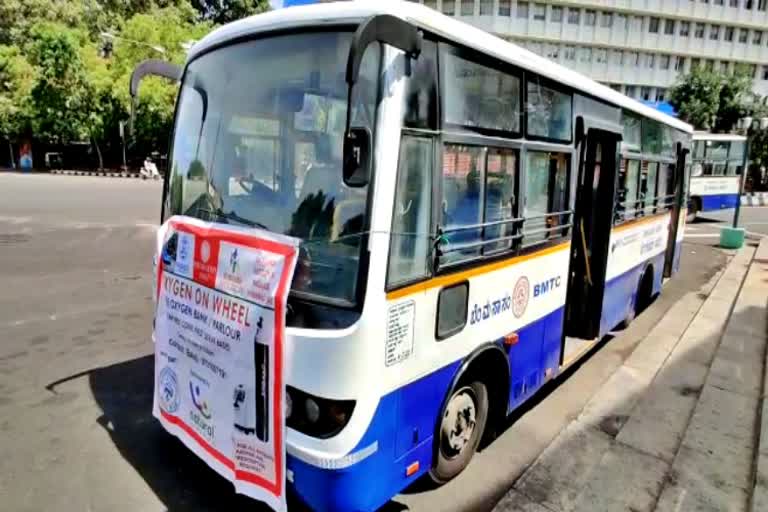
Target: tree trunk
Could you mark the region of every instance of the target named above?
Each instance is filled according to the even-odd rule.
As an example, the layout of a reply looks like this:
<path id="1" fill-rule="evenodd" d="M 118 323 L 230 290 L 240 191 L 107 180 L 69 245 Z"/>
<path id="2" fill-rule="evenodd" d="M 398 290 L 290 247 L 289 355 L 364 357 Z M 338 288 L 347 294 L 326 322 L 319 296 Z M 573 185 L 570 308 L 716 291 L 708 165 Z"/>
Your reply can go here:
<path id="1" fill-rule="evenodd" d="M 16 169 L 16 163 L 15 163 L 13 147 L 11 140 L 9 139 L 8 141 L 8 145 L 10 157 L 10 165 L 12 169 Z"/>
<path id="2" fill-rule="evenodd" d="M 101 151 L 97 141 L 95 137 L 92 136 L 92 141 L 95 148 L 96 149 L 99 161 L 99 171 L 103 170 L 103 159 Z"/>

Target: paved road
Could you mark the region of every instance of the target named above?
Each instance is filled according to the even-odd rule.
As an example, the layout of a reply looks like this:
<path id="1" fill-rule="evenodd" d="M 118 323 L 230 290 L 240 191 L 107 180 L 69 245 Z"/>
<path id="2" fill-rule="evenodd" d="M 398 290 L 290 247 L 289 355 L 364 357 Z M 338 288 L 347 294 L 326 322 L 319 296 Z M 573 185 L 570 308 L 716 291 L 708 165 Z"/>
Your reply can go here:
<path id="1" fill-rule="evenodd" d="M 0 509 L 11 511 L 67 511 L 258 510 L 249 500 L 232 496 L 231 487 L 160 429 L 150 415 L 152 388 L 150 262 L 161 187 L 158 183 L 118 179 L 0 174 L 0 383 Z M 685 245 L 684 271 L 668 284 L 664 294 L 648 311 L 581 365 L 577 372 L 550 385 L 540 397 L 512 418 L 504 434 L 481 453 L 465 474 L 437 491 L 420 482 L 387 506 L 392 510 L 449 510 L 488 509 L 581 408 L 595 390 L 629 354 L 633 346 L 686 291 L 696 289 L 726 262 L 726 255 L 713 247 Z"/>
<path id="2" fill-rule="evenodd" d="M 718 243 L 721 227 L 732 225 L 734 210 L 726 210 L 717 212 L 710 212 L 699 214 L 696 220 L 686 226 L 686 241 L 700 245 L 712 245 Z M 739 226 L 745 228 L 751 237 L 768 236 L 768 207 L 741 207 Z"/>

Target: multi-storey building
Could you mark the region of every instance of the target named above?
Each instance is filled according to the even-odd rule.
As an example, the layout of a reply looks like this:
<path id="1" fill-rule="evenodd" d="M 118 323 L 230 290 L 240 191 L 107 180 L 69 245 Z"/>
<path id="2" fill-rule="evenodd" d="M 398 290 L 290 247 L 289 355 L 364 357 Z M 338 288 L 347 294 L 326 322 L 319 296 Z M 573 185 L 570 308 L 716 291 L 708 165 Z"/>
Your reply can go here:
<path id="1" fill-rule="evenodd" d="M 559 0 L 547 1 L 497 0 L 417 0 L 428 6 L 484 29 L 585 74 L 596 80 L 637 99 L 651 101 L 664 101 L 678 76 L 699 65 L 714 69 L 731 70 L 743 65 L 754 77 L 754 92 L 768 96 L 768 0 Z"/>

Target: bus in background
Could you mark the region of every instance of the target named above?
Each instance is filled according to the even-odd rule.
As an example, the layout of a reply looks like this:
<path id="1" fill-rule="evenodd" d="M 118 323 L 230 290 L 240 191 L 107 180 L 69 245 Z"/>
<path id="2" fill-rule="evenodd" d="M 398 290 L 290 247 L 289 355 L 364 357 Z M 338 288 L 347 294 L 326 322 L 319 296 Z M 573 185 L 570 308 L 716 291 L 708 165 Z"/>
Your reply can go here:
<path id="1" fill-rule="evenodd" d="M 578 74 L 476 28 L 412 2 L 344 2 L 282 9 L 241 20 L 216 30 L 191 48 L 183 71 L 151 63 L 136 69 L 131 93 L 143 73 L 181 79 L 170 166 L 164 189 L 163 219 L 179 214 L 288 234 L 302 240 L 299 261 L 288 301 L 287 334 L 294 355 L 287 371 L 287 461 L 289 486 L 315 510 L 375 510 L 422 475 L 442 484 L 457 476 L 470 462 L 482 438 L 492 437 L 510 414 L 618 325 L 627 324 L 661 291 L 663 282 L 679 268 L 685 216 L 683 172 L 691 146 L 691 127 Z"/>
<path id="2" fill-rule="evenodd" d="M 742 175 L 748 161 L 747 150 L 747 140 L 746 136 L 727 134 L 714 134 L 703 132 L 695 132 L 693 136 L 694 145 L 690 163 L 690 179 L 687 221 L 692 221 L 698 213 L 735 208 L 739 200 Z"/>

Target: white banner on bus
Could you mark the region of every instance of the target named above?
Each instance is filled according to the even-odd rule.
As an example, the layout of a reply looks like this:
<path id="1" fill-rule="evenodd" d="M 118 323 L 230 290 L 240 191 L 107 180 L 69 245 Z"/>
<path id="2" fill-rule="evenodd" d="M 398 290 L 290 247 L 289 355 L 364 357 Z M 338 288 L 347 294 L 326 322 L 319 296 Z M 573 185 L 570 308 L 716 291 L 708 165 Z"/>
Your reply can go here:
<path id="1" fill-rule="evenodd" d="M 157 278 L 157 304 L 155 314 L 155 388 L 153 413 L 167 430 L 176 436 L 211 467 L 233 483 L 236 491 L 262 501 L 279 511 L 285 510 L 285 431 L 284 408 L 285 393 L 284 370 L 287 358 L 285 340 L 285 306 L 297 256 L 297 240 L 262 231 L 209 223 L 177 215 L 166 222 L 160 232 Z"/>

